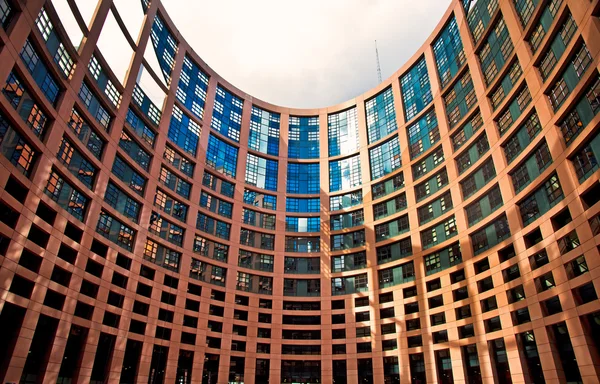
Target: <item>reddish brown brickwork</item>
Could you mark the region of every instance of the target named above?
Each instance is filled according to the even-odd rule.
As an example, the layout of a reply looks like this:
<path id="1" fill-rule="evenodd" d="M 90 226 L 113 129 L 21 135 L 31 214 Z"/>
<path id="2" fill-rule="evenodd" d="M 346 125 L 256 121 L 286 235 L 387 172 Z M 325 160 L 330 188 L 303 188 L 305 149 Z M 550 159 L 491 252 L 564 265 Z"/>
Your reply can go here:
<path id="1" fill-rule="evenodd" d="M 51 1 L 0 0 L 0 81 L 0 314 L 0 377 L 3 383 L 189 383 L 566 383 L 597 383 L 600 378 L 600 206 L 599 159 L 600 153 L 600 2 L 596 0 L 505 0 L 453 1 L 434 31 L 410 61 L 377 87 L 342 104 L 310 110 L 279 107 L 257 100 L 234 87 L 208 67 L 179 34 L 159 0 L 139 2 L 145 16 L 139 36 L 125 34 L 134 52 L 125 82 L 121 84 L 96 46 L 106 18 L 114 16 L 126 31 L 117 3 L 101 0 L 88 26 L 72 1 L 75 17 L 84 29 L 81 45 L 73 46 Z M 357 138 L 345 139 L 350 151 L 332 152 L 337 114 L 347 110 L 356 112 Z M 137 81 L 142 63 L 167 94 L 163 105 L 153 106 Z M 264 130 L 258 145 L 252 109 L 271 112 L 272 131 Z M 449 29 L 454 19 L 461 44 L 445 43 L 447 61 L 435 47 Z M 217 117 L 235 106 L 221 89 L 240 99 L 243 111 L 228 121 Z M 430 112 L 437 122 L 415 137 L 411 132 Z M 337 160 L 357 159 L 354 166 L 342 165 L 341 187 L 335 187 Z M 318 147 L 300 149 L 311 124 L 319 124 L 311 134 Z M 294 173 L 305 164 L 316 164 L 311 178 Z M 143 54 L 157 54 L 161 68 L 153 68 Z M 318 155 L 296 159 L 294 150 Z M 229 152 L 214 153 L 218 142 Z M 380 153 L 382 142 L 392 149 Z M 261 158 L 258 166 L 247 160 Z"/>

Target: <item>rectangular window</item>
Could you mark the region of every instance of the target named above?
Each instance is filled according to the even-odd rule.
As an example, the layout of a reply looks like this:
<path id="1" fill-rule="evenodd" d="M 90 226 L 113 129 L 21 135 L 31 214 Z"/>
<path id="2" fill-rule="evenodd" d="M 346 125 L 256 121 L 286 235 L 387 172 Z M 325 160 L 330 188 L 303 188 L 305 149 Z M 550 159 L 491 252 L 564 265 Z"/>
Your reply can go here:
<path id="1" fill-rule="evenodd" d="M 373 98 L 370 99 L 365 102 L 366 117 L 367 123 L 368 140 L 370 144 L 375 142 L 383 138 L 396 131 L 397 131 L 396 115 L 394 107 L 394 101 L 392 88 L 390 87 Z"/>
<path id="2" fill-rule="evenodd" d="M 73 186 L 62 178 L 56 171 L 52 170 L 49 179 L 45 188 L 45 193 L 60 206 L 79 220 L 83 222 L 88 203 L 88 198 L 80 192 Z"/>
<path id="3" fill-rule="evenodd" d="M 371 171 L 371 180 L 375 180 L 388 174 L 401 167 L 401 157 L 400 148 L 397 137 L 393 137 L 392 139 L 369 150 L 370 165 Z"/>
<path id="4" fill-rule="evenodd" d="M 21 136 L 18 132 L 14 130 L 12 126 L 2 113 L 0 111 L 0 152 L 23 174 L 28 177 L 38 155 L 38 154 L 29 143 L 26 139 Z"/>
<path id="5" fill-rule="evenodd" d="M 230 177 L 235 178 L 236 176 L 238 150 L 235 146 L 230 145 L 211 134 L 209 137 L 206 159 L 206 165 L 216 171 Z"/>
<path id="6" fill-rule="evenodd" d="M 427 106 L 432 100 L 432 96 L 425 58 L 423 56 L 409 71 L 400 78 L 401 90 L 406 122 L 410 120 Z"/>
<path id="7" fill-rule="evenodd" d="M 453 16 L 433 44 L 433 48 L 436 65 L 442 88 L 444 88 L 455 76 L 466 60 L 456 20 Z"/>
<path id="8" fill-rule="evenodd" d="M 478 53 L 479 58 L 487 85 L 491 83 L 504 66 L 513 50 L 513 45 L 509 35 L 508 30 L 503 19 L 501 17 L 494 27 L 483 46 Z"/>
<path id="9" fill-rule="evenodd" d="M 278 161 L 267 159 L 248 153 L 247 156 L 245 180 L 247 184 L 263 189 L 274 191 L 277 191 L 278 165 Z"/>
<path id="10" fill-rule="evenodd" d="M 200 119 L 203 119 L 204 110 L 209 80 L 209 77 L 187 54 L 184 58 L 182 69 L 176 93 L 177 99 L 189 110 Z"/>
<path id="11" fill-rule="evenodd" d="M 74 175 L 84 184 L 89 188 L 93 190 L 93 185 L 95 178 L 97 169 L 87 160 L 83 156 L 70 141 L 63 137 L 57 155 L 58 160 L 67 167 L 70 172 Z"/>
<path id="12" fill-rule="evenodd" d="M 107 213 L 101 210 L 96 228 L 96 232 L 111 241 L 129 251 L 133 251 L 133 244 L 135 240 L 136 231 L 124 224 Z"/>
<path id="13" fill-rule="evenodd" d="M 198 143 L 201 132 L 200 126 L 195 122 L 179 108 L 174 104 L 168 131 L 168 139 L 185 152 L 195 157 L 196 155 Z"/>
<path id="14" fill-rule="evenodd" d="M 294 159 L 314 159 L 319 158 L 319 127 L 318 116 L 312 117 L 305 117 L 289 116 L 289 123 L 288 150 L 288 157 Z"/>
<path id="15" fill-rule="evenodd" d="M 359 147 L 358 120 L 356 107 L 351 108 L 351 109 L 333 114 L 328 114 L 328 143 L 329 157 L 349 154 L 357 151 Z"/>
<path id="16" fill-rule="evenodd" d="M 439 141 L 440 136 L 435 110 L 431 110 L 418 121 L 407 128 L 409 144 L 409 150 L 411 158 L 415 158 L 425 151 L 426 151 Z"/>
<path id="17" fill-rule="evenodd" d="M 286 189 L 287 193 L 306 194 L 320 194 L 320 174 L 319 163 L 288 163 L 287 167 L 287 184 Z"/>
<path id="18" fill-rule="evenodd" d="M 330 192 L 335 192 L 360 186 L 362 181 L 359 155 L 348 158 L 329 162 L 329 170 Z"/>
<path id="19" fill-rule="evenodd" d="M 248 148 L 267 154 L 276 156 L 279 154 L 280 114 L 266 111 L 255 106 L 252 106 L 248 143 Z"/>
<path id="20" fill-rule="evenodd" d="M 235 96 L 226 90 L 219 84 L 217 88 L 214 104 L 213 114 L 211 124 L 211 128 L 223 135 L 239 143 L 243 104 L 243 100 Z"/>
<path id="21" fill-rule="evenodd" d="M 444 95 L 444 105 L 446 110 L 446 114 L 449 120 L 450 126 L 453 127 L 470 111 L 472 107 L 476 105 L 477 101 L 470 72 L 467 71 L 446 95 Z"/>

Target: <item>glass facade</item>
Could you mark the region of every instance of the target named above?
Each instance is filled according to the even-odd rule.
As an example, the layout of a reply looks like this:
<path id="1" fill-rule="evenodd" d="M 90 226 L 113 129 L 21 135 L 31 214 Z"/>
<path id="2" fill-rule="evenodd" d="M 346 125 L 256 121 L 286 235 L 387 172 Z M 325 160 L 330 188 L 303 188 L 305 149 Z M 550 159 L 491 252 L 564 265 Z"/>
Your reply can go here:
<path id="1" fill-rule="evenodd" d="M 400 78 L 401 90 L 402 97 L 404 108 L 404 116 L 406 121 L 409 121 L 421 111 L 433 100 L 427 68 L 425 60 L 423 56 L 409 71 Z"/>
<path id="2" fill-rule="evenodd" d="M 392 139 L 369 150 L 369 154 L 371 174 L 371 180 L 375 180 L 384 176 L 401 167 L 401 159 L 399 143 L 397 137 L 392 138 Z"/>
<path id="3" fill-rule="evenodd" d="M 232 146 L 212 135 L 210 135 L 208 145 L 206 163 L 209 167 L 218 172 L 231 177 L 235 177 L 237 164 L 238 150 L 236 147 Z"/>
<path id="4" fill-rule="evenodd" d="M 208 75 L 188 56 L 186 55 L 184 59 L 183 65 L 176 93 L 177 100 L 180 102 L 199 119 L 203 119 L 209 79 Z"/>
<path id="5" fill-rule="evenodd" d="M 455 17 L 452 17 L 449 22 L 444 28 L 439 37 L 433 42 L 433 49 L 438 75 L 440 79 L 442 88 L 444 88 L 456 75 L 466 61 L 466 57 L 463 50 L 463 47 Z"/>
<path id="6" fill-rule="evenodd" d="M 263 102 L 225 82 L 190 48 L 158 0 L 131 3 L 141 23 L 139 31 L 131 30 L 134 13 L 121 13 L 123 0 L 100 0 L 87 10 L 80 2 L 26 2 L 0 0 L 0 37 L 3 54 L 0 113 L 0 263 L 5 293 L 0 300 L 0 323 L 5 335 L 0 353 L 1 382 L 37 382 L 50 376 L 63 384 L 81 380 L 79 362 L 85 362 L 90 382 L 232 382 L 372 383 L 439 382 L 545 383 L 553 375 L 570 382 L 599 381 L 593 362 L 600 342 L 597 264 L 599 234 L 600 82 L 598 56 L 597 2 L 464 0 L 451 4 L 437 30 L 402 69 L 374 89 L 338 105 L 311 109 L 287 108 Z M 133 48 L 124 84 L 97 43 L 101 29 L 120 28 Z M 79 23 L 61 24 L 74 16 Z M 396 105 L 406 116 L 396 117 Z"/>
<path id="7" fill-rule="evenodd" d="M 368 139 L 369 143 L 373 143 L 387 136 L 392 133 L 397 131 L 397 127 L 396 114 L 394 104 L 394 98 L 392 88 L 388 88 L 373 98 L 365 102 L 367 129 Z"/>
<path id="8" fill-rule="evenodd" d="M 440 140 L 440 136 L 435 110 L 431 110 L 419 120 L 407 128 L 408 133 L 409 149 L 411 158 L 414 158 L 418 156 Z"/>
<path id="9" fill-rule="evenodd" d="M 334 192 L 355 187 L 361 185 L 362 181 L 360 165 L 360 160 L 358 156 L 354 156 L 346 159 L 335 161 L 331 161 L 329 164 L 329 170 L 330 192 Z"/>
<path id="10" fill-rule="evenodd" d="M 288 177 L 287 180 L 287 187 L 286 189 L 287 193 L 300 194 L 320 194 L 320 171 L 318 163 L 288 163 L 287 172 Z"/>
<path id="11" fill-rule="evenodd" d="M 245 180 L 247 184 L 263 189 L 274 191 L 277 191 L 278 161 L 262 158 L 249 153 L 248 152 L 246 162 L 246 171 Z"/>
<path id="12" fill-rule="evenodd" d="M 289 121 L 289 126 L 288 130 L 289 134 L 288 139 L 288 157 L 294 159 L 314 159 L 319 158 L 319 122 L 318 117 L 300 117 L 290 116 Z"/>
<path id="13" fill-rule="evenodd" d="M 223 135 L 239 143 L 243 104 L 243 100 L 235 96 L 231 93 L 218 85 L 215 98 L 213 114 L 211 122 L 211 128 Z"/>
<path id="14" fill-rule="evenodd" d="M 165 25 L 163 19 L 158 15 L 156 15 L 151 30 L 151 39 L 158 62 L 166 83 L 170 85 L 172 71 L 175 64 L 175 58 L 178 48 L 178 44 L 172 34 Z"/>
<path id="15" fill-rule="evenodd" d="M 180 109 L 176 106 L 174 106 L 170 122 L 168 134 L 168 138 L 181 149 L 187 153 L 195 157 L 196 156 L 197 148 L 201 130 L 199 125 L 195 122 Z"/>
<path id="16" fill-rule="evenodd" d="M 267 154 L 277 156 L 279 153 L 279 145 L 280 115 L 276 113 L 272 113 L 253 106 L 252 111 L 249 130 L 248 148 Z"/>
<path id="17" fill-rule="evenodd" d="M 356 152 L 359 146 L 358 118 L 357 117 L 356 106 L 354 108 L 334 114 L 328 114 L 328 134 L 329 156 L 347 155 Z"/>

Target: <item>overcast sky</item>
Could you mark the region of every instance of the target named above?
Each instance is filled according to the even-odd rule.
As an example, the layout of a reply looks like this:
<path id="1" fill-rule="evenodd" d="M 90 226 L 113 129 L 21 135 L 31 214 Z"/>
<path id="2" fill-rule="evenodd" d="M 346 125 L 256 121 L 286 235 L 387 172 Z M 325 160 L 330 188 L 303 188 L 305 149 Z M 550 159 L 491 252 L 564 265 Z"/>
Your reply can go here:
<path id="1" fill-rule="evenodd" d="M 278 105 L 292 107 L 323 107 L 343 102 L 377 85 L 377 77 L 374 40 L 377 40 L 383 80 L 387 78 L 408 60 L 430 34 L 450 3 L 450 0 L 255 0 L 251 1 L 233 0 L 206 1 L 202 0 L 163 0 L 164 6 L 184 37 L 208 65 L 227 80 L 242 90 L 260 99 Z"/>
<path id="2" fill-rule="evenodd" d="M 429 35 L 447 8 L 451 0 L 245 0 L 161 0 L 181 33 L 203 60 L 225 79 L 247 93 L 265 101 L 282 106 L 303 108 L 328 106 L 346 101 L 378 85 L 374 41 L 377 40 L 383 80 L 387 79 L 411 57 Z M 120 81 L 124 81 L 133 51 L 119 30 L 115 18 L 109 13 L 98 42 L 98 47 Z M 144 19 L 140 0 L 112 0 L 135 41 Z M 74 45 L 79 46 L 83 35 L 69 8 L 68 0 L 53 0 L 53 4 Z M 74 0 L 85 22 L 90 26 L 98 0 Z M 165 96 L 152 80 L 140 79 L 143 88 L 158 106 Z M 150 44 L 144 55 L 156 72 L 160 72 Z"/>

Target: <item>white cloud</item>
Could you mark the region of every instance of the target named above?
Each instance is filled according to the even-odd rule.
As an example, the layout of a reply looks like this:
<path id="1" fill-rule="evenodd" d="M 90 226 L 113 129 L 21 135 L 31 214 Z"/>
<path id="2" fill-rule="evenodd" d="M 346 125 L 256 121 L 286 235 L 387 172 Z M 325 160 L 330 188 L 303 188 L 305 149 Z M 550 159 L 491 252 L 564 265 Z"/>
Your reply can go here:
<path id="1" fill-rule="evenodd" d="M 203 1 L 195 0 L 163 0 L 163 4 L 183 36 L 203 60 L 228 81 L 244 91 L 260 99 L 278 105 L 294 107 L 322 107 L 343 102 L 375 86 L 377 82 L 374 42 L 377 39 L 383 78 L 389 77 L 411 57 L 429 35 L 449 5 L 450 0 L 308 0 L 301 1 L 271 0 L 242 1 L 238 0 Z"/>

